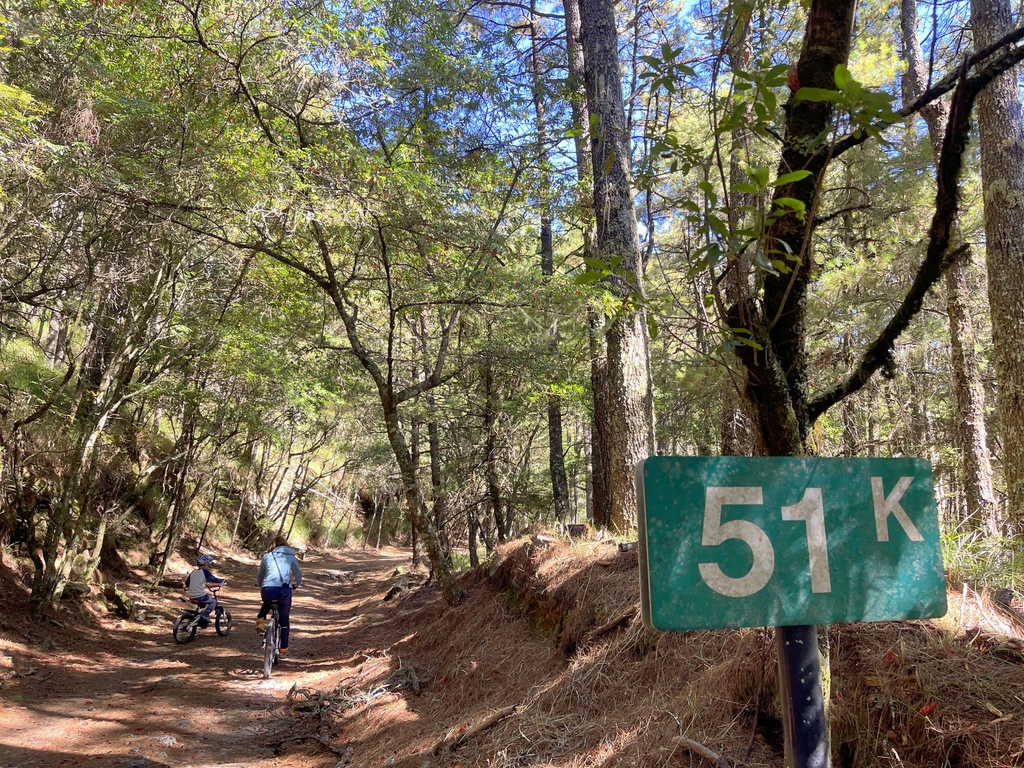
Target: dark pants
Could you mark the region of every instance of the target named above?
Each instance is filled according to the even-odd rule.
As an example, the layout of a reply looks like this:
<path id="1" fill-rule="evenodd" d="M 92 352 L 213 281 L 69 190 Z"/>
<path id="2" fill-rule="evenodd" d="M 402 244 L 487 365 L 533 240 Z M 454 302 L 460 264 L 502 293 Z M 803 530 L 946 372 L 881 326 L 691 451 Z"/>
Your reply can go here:
<path id="1" fill-rule="evenodd" d="M 204 618 L 209 619 L 215 602 L 215 600 L 213 596 L 209 594 L 205 594 L 204 596 L 197 598 L 191 598 L 203 610 L 202 614 Z"/>
<path id="2" fill-rule="evenodd" d="M 277 600 L 281 631 L 281 649 L 287 648 L 289 643 L 289 622 L 292 597 L 292 589 L 289 585 L 279 587 L 262 587 L 261 592 L 263 603 L 257 617 L 261 619 L 266 618 L 270 611 L 271 603 Z"/>

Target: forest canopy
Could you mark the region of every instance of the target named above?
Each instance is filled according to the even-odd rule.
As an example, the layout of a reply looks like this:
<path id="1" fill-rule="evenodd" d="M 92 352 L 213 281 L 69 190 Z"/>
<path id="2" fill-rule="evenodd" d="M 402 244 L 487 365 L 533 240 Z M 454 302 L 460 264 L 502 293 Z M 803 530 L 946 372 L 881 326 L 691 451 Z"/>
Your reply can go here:
<path id="1" fill-rule="evenodd" d="M 634 466 L 649 454 L 926 457 L 933 465 L 948 558 L 978 579 L 1007 583 L 1024 513 L 1024 370 L 1019 353 L 1024 169 L 1017 73 L 1022 33 L 988 4 L 763 2 L 557 3 L 277 0 L 13 0 L 0 5 L 0 539 L 34 564 L 33 596 L 40 611 L 56 602 L 68 582 L 144 561 L 160 579 L 174 549 L 214 539 L 256 547 L 276 531 L 323 547 L 356 539 L 406 543 L 428 561 L 448 602 L 459 600 L 452 568 L 531 526 L 583 524 L 629 536 L 636 523 Z"/>

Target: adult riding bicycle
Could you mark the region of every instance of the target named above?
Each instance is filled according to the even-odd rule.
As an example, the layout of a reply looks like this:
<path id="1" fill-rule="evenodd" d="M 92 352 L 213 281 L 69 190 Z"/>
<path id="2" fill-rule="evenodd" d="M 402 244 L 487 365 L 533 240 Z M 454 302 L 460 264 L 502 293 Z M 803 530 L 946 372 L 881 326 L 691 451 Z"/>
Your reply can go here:
<path id="1" fill-rule="evenodd" d="M 273 665 L 277 663 L 280 658 L 281 630 L 278 600 L 273 600 L 270 604 L 269 613 L 266 620 L 266 624 L 263 634 L 263 666 L 264 678 L 270 678 Z"/>
<path id="2" fill-rule="evenodd" d="M 292 589 L 303 584 L 301 569 L 296 559 L 295 550 L 288 546 L 287 540 L 279 534 L 273 540 L 261 559 L 256 578 L 256 586 L 260 587 L 261 606 L 256 618 L 257 633 L 264 637 L 265 676 L 269 677 L 273 664 L 288 655 L 291 624 Z M 267 620 L 272 607 L 274 611 L 274 619 L 271 625 Z"/>
<path id="3" fill-rule="evenodd" d="M 193 640 L 198 630 L 209 626 L 210 620 L 203 616 L 205 607 L 195 598 L 187 599 L 179 598 L 184 602 L 192 603 L 196 608 L 184 610 L 176 619 L 173 626 L 173 636 L 177 643 L 184 644 Z M 208 584 L 207 589 L 213 595 L 214 603 L 212 611 L 214 624 L 217 634 L 221 636 L 227 636 L 231 630 L 232 620 L 230 612 L 219 603 L 218 594 L 222 585 Z"/>

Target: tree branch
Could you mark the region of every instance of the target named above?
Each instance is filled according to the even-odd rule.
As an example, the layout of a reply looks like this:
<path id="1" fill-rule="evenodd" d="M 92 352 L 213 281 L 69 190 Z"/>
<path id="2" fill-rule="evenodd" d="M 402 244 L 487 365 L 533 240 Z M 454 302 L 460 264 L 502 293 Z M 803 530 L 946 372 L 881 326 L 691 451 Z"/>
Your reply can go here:
<path id="1" fill-rule="evenodd" d="M 1024 25 L 998 41 L 965 59 L 961 66 L 947 75 L 912 102 L 896 113 L 902 117 L 908 117 L 917 113 L 933 102 L 958 86 L 970 70 L 985 62 L 985 66 L 980 68 L 974 78 L 984 79 L 986 84 L 1024 59 L 1024 46 L 1011 48 L 999 56 L 988 60 L 999 50 L 1024 40 Z M 860 131 L 858 135 L 851 134 L 819 150 L 820 153 L 829 153 L 833 160 L 846 151 L 864 143 L 869 137 L 867 131 Z M 893 125 L 893 122 L 880 122 L 877 127 L 883 130 Z"/>
<path id="2" fill-rule="evenodd" d="M 969 79 L 963 71 L 953 97 L 942 149 L 936 172 L 937 184 L 935 211 L 929 233 L 929 241 L 925 257 L 910 289 L 899 308 L 876 340 L 867 349 L 859 365 L 846 381 L 836 386 L 811 402 L 808 408 L 808 421 L 811 425 L 832 406 L 864 387 L 878 369 L 891 366 L 895 342 L 921 308 L 926 294 L 942 276 L 948 267 L 968 246 L 963 246 L 951 254 L 947 253 L 955 218 L 959 209 L 959 179 L 971 126 L 971 113 L 976 96 L 1000 72 L 994 72 L 995 66 Z"/>
<path id="3" fill-rule="evenodd" d="M 76 369 L 76 364 L 72 362 L 59 385 L 55 388 L 46 401 L 41 404 L 35 411 L 25 418 L 15 421 L 12 426 L 11 435 L 40 418 L 51 408 L 62 389 L 68 384 Z"/>

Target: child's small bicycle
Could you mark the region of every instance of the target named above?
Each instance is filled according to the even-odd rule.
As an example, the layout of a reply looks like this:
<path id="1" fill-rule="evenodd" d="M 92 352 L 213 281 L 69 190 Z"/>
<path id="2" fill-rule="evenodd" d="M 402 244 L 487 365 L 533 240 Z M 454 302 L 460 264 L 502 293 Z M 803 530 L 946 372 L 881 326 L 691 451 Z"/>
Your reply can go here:
<path id="1" fill-rule="evenodd" d="M 197 630 L 209 626 L 209 620 L 203 617 L 204 607 L 198 604 L 197 599 L 190 599 L 186 601 L 195 604 L 196 608 L 184 610 L 176 619 L 173 626 L 173 635 L 176 642 L 183 644 L 193 641 Z M 220 589 L 219 585 L 207 585 L 207 589 L 214 597 L 213 620 L 217 635 L 224 636 L 229 634 L 232 624 L 231 613 L 220 604 L 217 595 Z M 185 603 L 185 598 L 179 598 Z"/>

